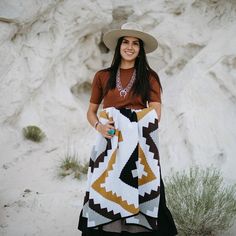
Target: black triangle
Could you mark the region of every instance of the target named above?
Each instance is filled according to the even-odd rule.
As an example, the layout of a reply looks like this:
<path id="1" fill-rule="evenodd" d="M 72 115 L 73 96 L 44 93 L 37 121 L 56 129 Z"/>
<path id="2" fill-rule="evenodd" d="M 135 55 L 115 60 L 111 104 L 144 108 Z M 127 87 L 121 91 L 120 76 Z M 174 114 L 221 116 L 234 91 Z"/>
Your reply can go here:
<path id="1" fill-rule="evenodd" d="M 137 177 L 133 177 L 132 172 L 132 170 L 137 170 L 136 161 L 138 161 L 138 143 L 135 149 L 130 157 L 128 161 L 121 172 L 120 176 L 119 178 L 125 183 L 133 187 L 138 189 L 138 175 Z"/>
<path id="2" fill-rule="evenodd" d="M 119 110 L 121 114 L 128 118 L 131 122 L 137 122 L 137 116 L 136 112 L 132 111 L 131 109 L 121 108 Z"/>

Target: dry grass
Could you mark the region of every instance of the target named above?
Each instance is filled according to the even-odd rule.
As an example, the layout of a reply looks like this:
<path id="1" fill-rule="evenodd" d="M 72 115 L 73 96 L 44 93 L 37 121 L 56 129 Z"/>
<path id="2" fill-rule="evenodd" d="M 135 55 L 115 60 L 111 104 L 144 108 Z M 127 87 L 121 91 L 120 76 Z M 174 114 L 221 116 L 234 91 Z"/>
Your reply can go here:
<path id="1" fill-rule="evenodd" d="M 236 215 L 236 185 L 225 186 L 220 171 L 212 167 L 204 169 L 200 169 L 199 167 L 193 167 L 187 172 L 177 172 L 166 180 L 166 194 L 168 205 L 171 210 L 177 226 L 180 235 L 185 236 L 211 236 L 227 230 L 232 226 Z"/>
<path id="2" fill-rule="evenodd" d="M 35 126 L 26 126 L 28 127 L 23 128 L 23 134 L 26 139 L 36 142 L 40 142 L 44 139 L 46 135 L 44 133 L 39 127 Z"/>
<path id="3" fill-rule="evenodd" d="M 63 160 L 62 158 L 59 168 L 58 176 L 62 178 L 67 176 L 70 175 L 77 179 L 80 179 L 82 174 L 86 174 L 88 170 L 88 167 L 89 163 L 79 161 L 77 153 L 75 152 L 71 154 L 68 151 Z"/>

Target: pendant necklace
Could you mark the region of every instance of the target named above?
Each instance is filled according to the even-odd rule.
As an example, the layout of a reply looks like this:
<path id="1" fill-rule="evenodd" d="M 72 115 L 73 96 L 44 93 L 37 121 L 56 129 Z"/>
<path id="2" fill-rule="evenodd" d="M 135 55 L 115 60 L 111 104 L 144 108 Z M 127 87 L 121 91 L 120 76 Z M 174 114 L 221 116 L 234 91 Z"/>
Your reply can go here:
<path id="1" fill-rule="evenodd" d="M 120 78 L 120 68 L 118 68 L 116 76 L 116 86 L 119 92 L 120 92 L 120 96 L 123 97 L 125 97 L 132 87 L 133 84 L 136 78 L 136 69 L 134 69 L 134 71 L 130 80 L 127 86 L 124 89 L 122 86 Z"/>

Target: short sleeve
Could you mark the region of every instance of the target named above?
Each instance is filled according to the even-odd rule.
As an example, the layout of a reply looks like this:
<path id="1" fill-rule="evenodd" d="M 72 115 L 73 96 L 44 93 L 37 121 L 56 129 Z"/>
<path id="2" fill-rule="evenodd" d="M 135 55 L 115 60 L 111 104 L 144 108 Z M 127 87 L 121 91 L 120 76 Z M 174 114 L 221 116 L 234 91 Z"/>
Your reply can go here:
<path id="1" fill-rule="evenodd" d="M 97 72 L 94 77 L 92 84 L 91 93 L 90 102 L 96 104 L 100 104 L 103 98 L 103 90 L 100 76 L 98 75 L 101 73 Z"/>
<path id="2" fill-rule="evenodd" d="M 161 103 L 161 89 L 159 84 L 157 80 L 153 77 L 151 77 L 150 80 L 150 85 L 151 89 L 150 94 L 150 101 L 148 102 L 157 102 Z"/>

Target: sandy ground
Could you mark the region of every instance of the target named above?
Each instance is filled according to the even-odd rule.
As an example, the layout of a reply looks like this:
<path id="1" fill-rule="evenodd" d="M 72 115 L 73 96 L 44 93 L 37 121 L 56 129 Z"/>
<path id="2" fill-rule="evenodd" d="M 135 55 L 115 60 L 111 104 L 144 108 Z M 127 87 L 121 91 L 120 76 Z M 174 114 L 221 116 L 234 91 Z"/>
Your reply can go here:
<path id="1" fill-rule="evenodd" d="M 76 180 L 69 176 L 61 180 L 57 176 L 57 167 L 61 158 L 61 152 L 60 147 L 56 146 L 48 147 L 47 143 L 36 144 L 30 141 L 26 141 L 22 143 L 8 144 L 6 139 L 5 145 L 2 146 L 0 172 L 0 236 L 22 236 L 43 235 L 47 236 L 56 235 L 75 235 L 79 236 L 80 232 L 77 229 L 79 215 L 82 205 L 86 182 L 85 175 L 80 181 Z"/>

